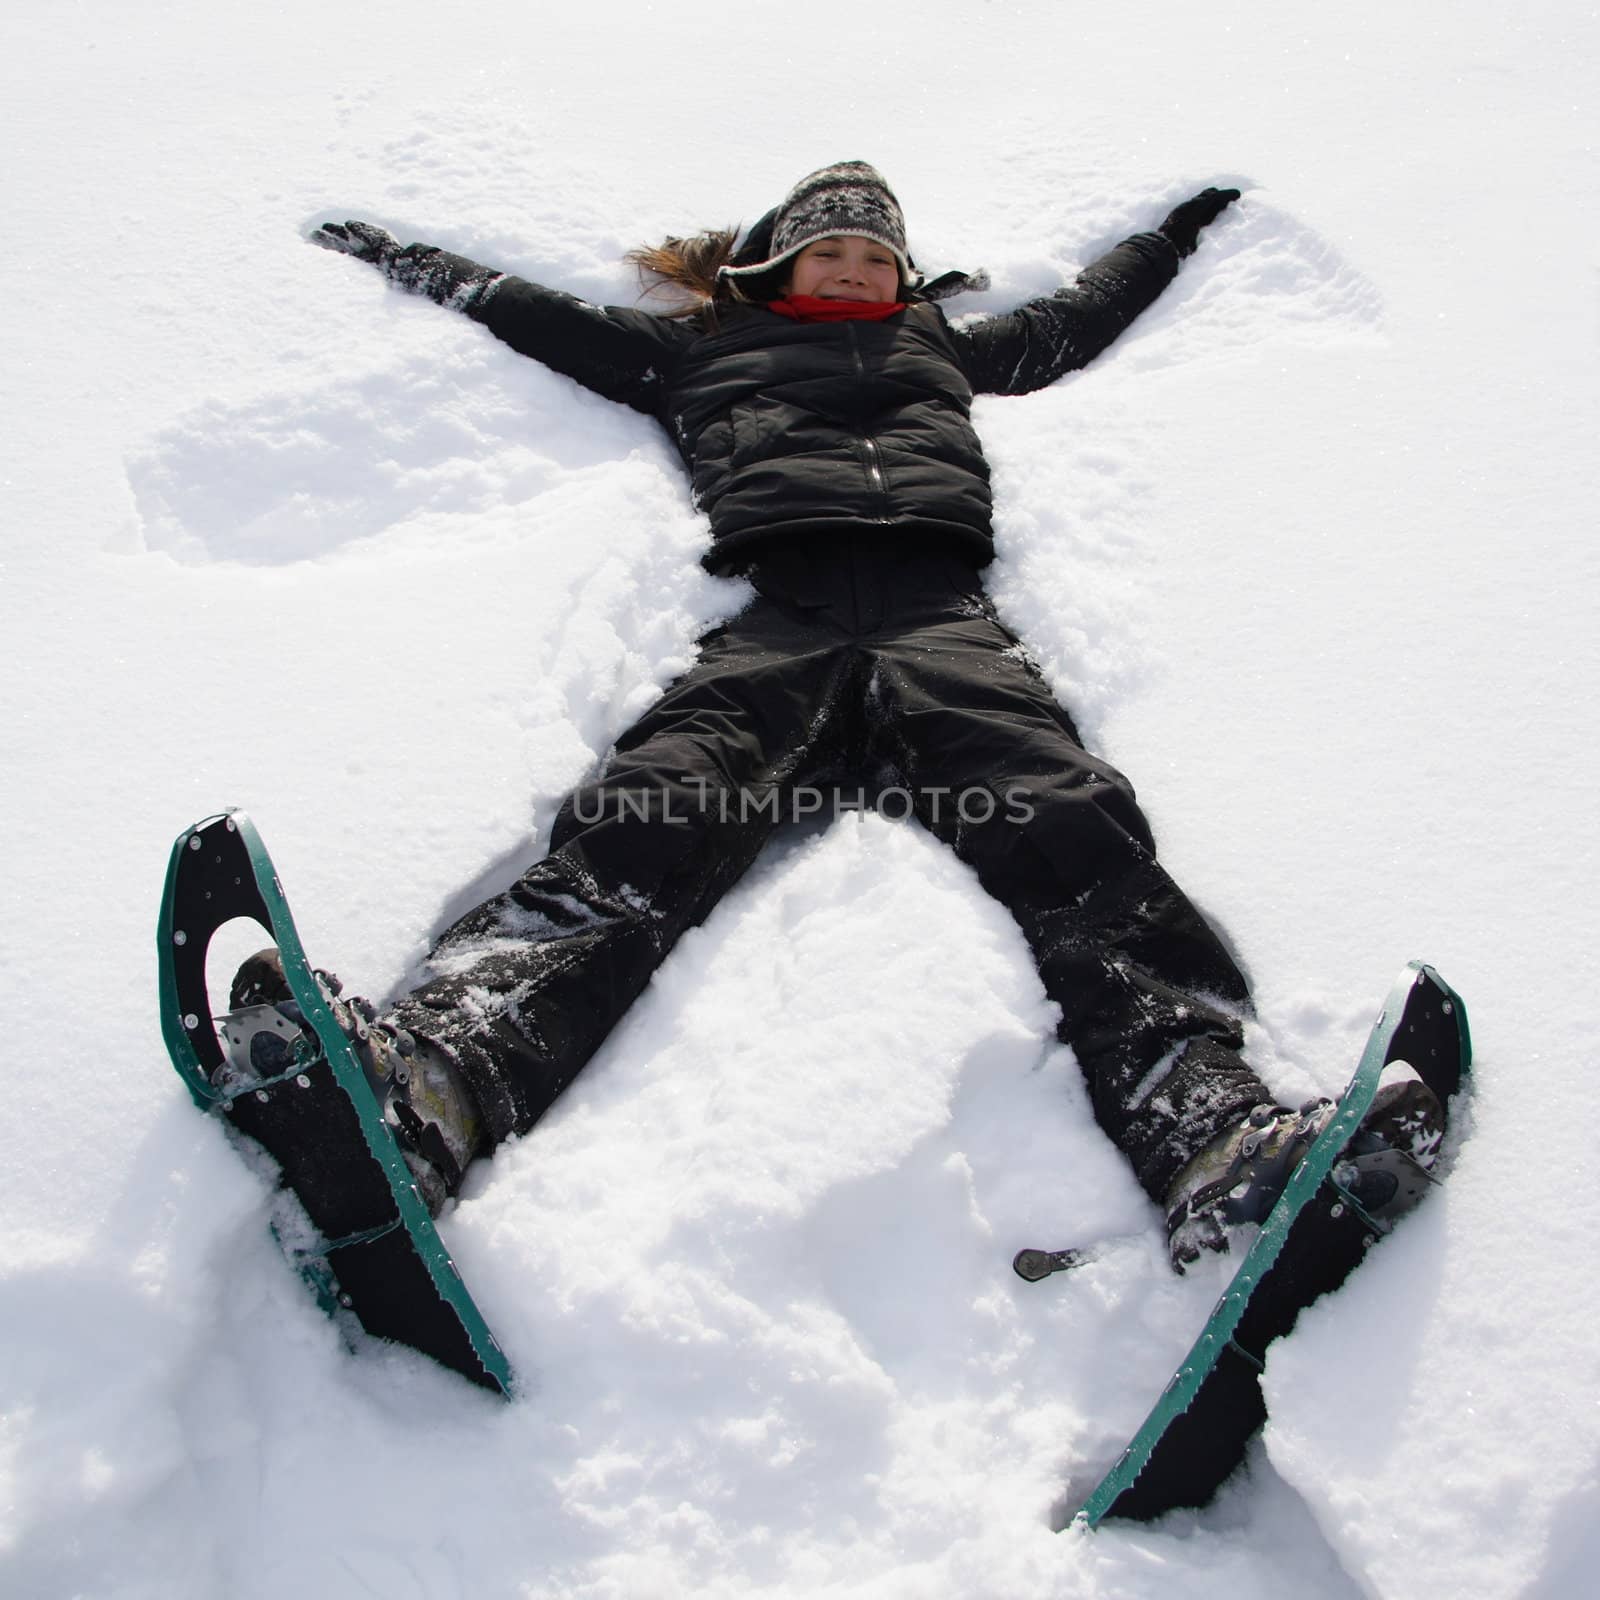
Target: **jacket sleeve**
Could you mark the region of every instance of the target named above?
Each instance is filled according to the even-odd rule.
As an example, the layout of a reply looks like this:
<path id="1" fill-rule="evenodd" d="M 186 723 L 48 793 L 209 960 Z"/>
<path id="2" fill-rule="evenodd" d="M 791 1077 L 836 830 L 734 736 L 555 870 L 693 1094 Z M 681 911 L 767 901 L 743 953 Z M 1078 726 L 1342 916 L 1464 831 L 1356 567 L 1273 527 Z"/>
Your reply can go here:
<path id="1" fill-rule="evenodd" d="M 1014 311 L 951 330 L 974 392 L 1014 395 L 1041 389 L 1066 373 L 1085 366 L 1115 340 L 1157 298 L 1176 274 L 1180 258 L 1174 245 L 1159 233 L 1140 233 L 1119 244 L 1082 271 L 1073 284 L 1029 302 Z"/>
<path id="2" fill-rule="evenodd" d="M 606 398 L 658 416 L 667 377 L 679 353 L 694 336 L 690 328 L 674 320 L 624 308 L 596 306 L 563 292 L 552 290 L 512 275 L 499 278 L 467 308 L 468 314 L 521 354 L 528 355 Z"/>

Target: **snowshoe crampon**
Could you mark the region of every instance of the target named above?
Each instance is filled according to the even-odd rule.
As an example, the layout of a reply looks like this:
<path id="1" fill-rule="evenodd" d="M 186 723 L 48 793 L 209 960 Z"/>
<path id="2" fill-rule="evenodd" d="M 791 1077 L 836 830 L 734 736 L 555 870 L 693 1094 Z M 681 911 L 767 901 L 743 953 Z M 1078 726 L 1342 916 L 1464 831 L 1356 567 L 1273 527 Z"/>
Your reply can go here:
<path id="1" fill-rule="evenodd" d="M 253 824 L 238 810 L 207 819 L 178 836 L 171 858 L 158 928 L 162 1027 L 171 1060 L 197 1104 L 264 1148 L 279 1165 L 283 1182 L 297 1197 L 309 1226 L 274 1225 L 284 1248 L 326 1310 L 351 1310 L 368 1334 L 412 1347 L 488 1389 L 510 1395 L 512 1370 L 447 1253 L 351 1040 L 334 1019 L 332 995 L 308 963 L 272 864 Z M 272 1015 L 232 1014 L 233 1040 L 220 1036 L 207 989 L 206 956 L 216 930 L 238 917 L 256 921 L 274 941 L 304 1029 Z"/>

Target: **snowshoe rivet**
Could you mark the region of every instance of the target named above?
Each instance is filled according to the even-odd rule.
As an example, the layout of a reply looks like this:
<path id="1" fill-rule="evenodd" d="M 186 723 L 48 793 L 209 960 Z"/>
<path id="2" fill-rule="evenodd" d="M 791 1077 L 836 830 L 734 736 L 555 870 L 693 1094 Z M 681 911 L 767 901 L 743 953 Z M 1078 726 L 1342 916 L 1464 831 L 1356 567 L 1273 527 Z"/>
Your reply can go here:
<path id="1" fill-rule="evenodd" d="M 224 819 L 226 830 L 230 832 L 236 832 L 236 827 L 233 818 L 229 817 Z"/>
<path id="2" fill-rule="evenodd" d="M 340 1292 L 338 1299 L 340 1305 L 346 1309 L 353 1309 L 354 1301 L 352 1295 L 348 1292 Z"/>
<path id="3" fill-rule="evenodd" d="M 199 850 L 202 846 L 202 842 L 196 834 L 190 838 L 188 846 L 191 850 Z"/>
<path id="4" fill-rule="evenodd" d="M 311 1085 L 309 1076 L 303 1073 L 296 1076 L 296 1084 L 302 1088 L 309 1088 Z"/>
<path id="5" fill-rule="evenodd" d="M 1330 1210 L 1330 1217 L 1337 1219 L 1342 1217 L 1345 1211 L 1345 1205 L 1341 1202 L 1334 1205 Z"/>
<path id="6" fill-rule="evenodd" d="M 173 937 L 175 944 L 181 946 L 186 944 L 187 940 L 186 932 L 180 930 L 176 930 Z"/>
<path id="7" fill-rule="evenodd" d="M 189 1013 L 184 1016 L 183 1021 L 184 1025 L 187 1030 L 195 1030 L 198 1026 L 198 1016 L 193 1013 Z"/>
<path id="8" fill-rule="evenodd" d="M 269 1102 L 270 1096 L 266 1089 L 256 1091 L 255 1096 L 257 1100 L 263 1103 Z"/>

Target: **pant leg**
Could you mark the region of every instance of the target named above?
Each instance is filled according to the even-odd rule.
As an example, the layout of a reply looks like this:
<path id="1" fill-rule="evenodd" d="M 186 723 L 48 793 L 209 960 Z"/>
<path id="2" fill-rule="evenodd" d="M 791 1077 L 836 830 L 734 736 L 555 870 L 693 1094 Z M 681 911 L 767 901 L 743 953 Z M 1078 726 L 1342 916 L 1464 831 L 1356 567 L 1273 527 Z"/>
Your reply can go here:
<path id="1" fill-rule="evenodd" d="M 1152 833 L 1126 777 L 1084 750 L 1075 728 L 1011 633 L 999 623 L 974 580 L 936 612 L 901 607 L 903 626 L 874 644 L 879 744 L 912 793 L 920 820 L 975 867 L 985 888 L 1013 912 L 1029 940 L 1047 991 L 1061 1009 L 1060 1034 L 1078 1056 L 1098 1122 L 1130 1159 L 1143 1186 L 1159 1202 L 1182 1164 L 1228 1122 L 1271 1095 L 1241 1060 L 1240 1013 L 1249 1002 L 1246 981 L 1216 934 L 1157 861 Z"/>
<path id="2" fill-rule="evenodd" d="M 796 609 L 759 596 L 744 613 L 702 639 L 698 660 L 618 742 L 600 774 L 566 799 L 553 827 L 550 852 L 504 892 L 466 914 L 443 934 L 427 960 L 428 979 L 394 1009 L 399 1024 L 447 1046 L 459 1063 L 497 1140 L 530 1127 L 593 1054 L 684 930 L 703 919 L 752 862 L 796 784 L 834 759 L 849 653 Z"/>

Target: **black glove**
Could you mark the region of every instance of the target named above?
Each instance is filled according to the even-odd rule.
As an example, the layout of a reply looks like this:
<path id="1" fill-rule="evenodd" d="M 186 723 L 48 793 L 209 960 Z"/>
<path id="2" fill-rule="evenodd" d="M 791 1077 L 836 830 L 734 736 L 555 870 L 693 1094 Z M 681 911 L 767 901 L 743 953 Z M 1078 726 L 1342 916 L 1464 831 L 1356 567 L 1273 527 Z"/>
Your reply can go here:
<path id="1" fill-rule="evenodd" d="M 1209 187 L 1175 207 L 1157 230 L 1173 244 L 1182 258 L 1192 255 L 1197 247 L 1200 230 L 1213 222 L 1228 205 L 1240 198 L 1240 190 Z"/>
<path id="2" fill-rule="evenodd" d="M 376 225 L 350 219 L 343 224 L 327 222 L 310 233 L 311 242 L 378 266 L 392 282 L 403 289 L 464 310 L 484 299 L 505 275 L 470 260 L 430 246 L 413 244 L 402 248 L 395 236 Z"/>
<path id="3" fill-rule="evenodd" d="M 399 242 L 394 236 L 379 226 L 354 220 L 342 224 L 334 223 L 323 224 L 310 234 L 311 242 L 332 250 L 351 255 L 358 259 L 385 268 L 401 249 Z"/>

